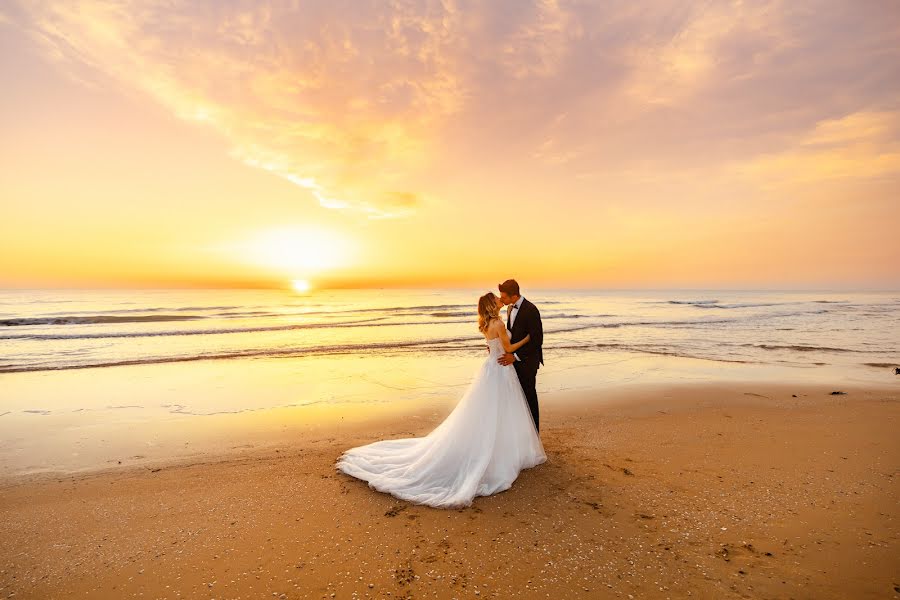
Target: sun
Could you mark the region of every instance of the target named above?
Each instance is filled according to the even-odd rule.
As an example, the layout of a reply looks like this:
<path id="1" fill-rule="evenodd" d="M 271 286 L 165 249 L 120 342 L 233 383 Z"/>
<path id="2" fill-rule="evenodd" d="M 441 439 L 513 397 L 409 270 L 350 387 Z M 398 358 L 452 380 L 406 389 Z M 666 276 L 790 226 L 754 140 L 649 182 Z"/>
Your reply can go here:
<path id="1" fill-rule="evenodd" d="M 311 285 L 309 281 L 304 279 L 296 279 L 291 282 L 292 287 L 296 292 L 301 293 L 308 293 L 311 289 Z"/>

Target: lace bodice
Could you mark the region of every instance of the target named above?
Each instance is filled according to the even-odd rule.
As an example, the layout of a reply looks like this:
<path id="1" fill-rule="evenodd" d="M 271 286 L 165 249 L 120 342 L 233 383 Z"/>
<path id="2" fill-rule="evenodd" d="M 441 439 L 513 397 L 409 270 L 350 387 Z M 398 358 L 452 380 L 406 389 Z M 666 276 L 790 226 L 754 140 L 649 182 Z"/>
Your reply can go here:
<path id="1" fill-rule="evenodd" d="M 505 353 L 505 351 L 501 340 L 499 336 L 498 337 L 487 340 L 488 345 L 490 350 L 490 358 L 498 358 Z"/>

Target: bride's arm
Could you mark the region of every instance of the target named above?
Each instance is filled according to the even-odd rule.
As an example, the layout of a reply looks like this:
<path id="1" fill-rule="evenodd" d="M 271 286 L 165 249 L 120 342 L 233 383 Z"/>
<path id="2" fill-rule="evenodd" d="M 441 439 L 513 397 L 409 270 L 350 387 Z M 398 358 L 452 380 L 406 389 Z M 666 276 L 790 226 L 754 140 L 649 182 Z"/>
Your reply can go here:
<path id="1" fill-rule="evenodd" d="M 500 323 L 498 327 L 497 326 L 500 339 L 506 353 L 513 353 L 530 341 L 530 334 L 515 344 L 510 343 L 507 329 Z"/>

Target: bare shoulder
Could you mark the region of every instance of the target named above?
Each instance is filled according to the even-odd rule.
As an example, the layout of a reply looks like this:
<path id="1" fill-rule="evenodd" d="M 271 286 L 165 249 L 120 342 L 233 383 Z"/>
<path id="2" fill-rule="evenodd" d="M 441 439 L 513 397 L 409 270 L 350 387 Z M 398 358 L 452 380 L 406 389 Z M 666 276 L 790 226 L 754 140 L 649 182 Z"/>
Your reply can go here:
<path id="1" fill-rule="evenodd" d="M 491 338 L 499 336 L 500 332 L 499 330 L 502 326 L 502 322 L 497 318 L 493 318 L 488 324 L 487 328 L 486 333 L 492 334 Z"/>

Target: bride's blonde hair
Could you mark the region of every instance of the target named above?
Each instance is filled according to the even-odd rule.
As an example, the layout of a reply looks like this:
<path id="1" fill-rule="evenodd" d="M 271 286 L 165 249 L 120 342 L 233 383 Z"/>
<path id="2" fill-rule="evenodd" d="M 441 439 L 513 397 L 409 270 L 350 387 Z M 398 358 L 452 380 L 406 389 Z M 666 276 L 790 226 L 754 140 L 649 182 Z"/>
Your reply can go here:
<path id="1" fill-rule="evenodd" d="M 486 331 L 491 320 L 495 318 L 499 318 L 499 308 L 496 302 L 496 297 L 491 291 L 479 298 L 478 307 L 478 313 L 479 317 L 478 326 L 479 330 L 483 333 Z"/>

